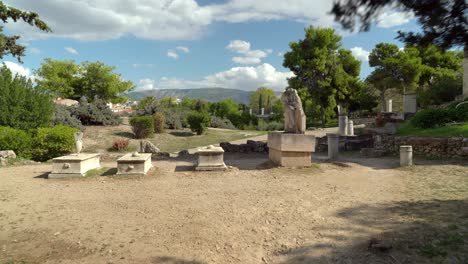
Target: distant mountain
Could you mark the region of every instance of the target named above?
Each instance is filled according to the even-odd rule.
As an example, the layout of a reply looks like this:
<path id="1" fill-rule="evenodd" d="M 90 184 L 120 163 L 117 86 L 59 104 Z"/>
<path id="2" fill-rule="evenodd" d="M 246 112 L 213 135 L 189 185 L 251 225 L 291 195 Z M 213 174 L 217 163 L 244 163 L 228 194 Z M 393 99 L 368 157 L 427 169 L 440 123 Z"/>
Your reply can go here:
<path id="1" fill-rule="evenodd" d="M 140 91 L 131 92 L 126 95 L 128 97 L 132 99 L 130 100 L 138 101 L 145 97 L 149 96 L 153 96 L 159 99 L 165 97 L 173 97 L 181 99 L 185 98 L 202 99 L 213 102 L 224 100 L 230 98 L 232 98 L 235 102 L 240 103 L 248 104 L 251 92 L 236 89 L 216 88 L 196 88 L 192 89 L 160 89 Z"/>

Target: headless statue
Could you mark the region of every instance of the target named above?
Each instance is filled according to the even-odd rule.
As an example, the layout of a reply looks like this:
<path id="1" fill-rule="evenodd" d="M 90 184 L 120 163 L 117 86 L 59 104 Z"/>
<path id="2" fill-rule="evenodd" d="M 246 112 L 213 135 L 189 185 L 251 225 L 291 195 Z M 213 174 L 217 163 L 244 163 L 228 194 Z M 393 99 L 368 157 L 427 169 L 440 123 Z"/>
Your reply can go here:
<path id="1" fill-rule="evenodd" d="M 296 90 L 292 88 L 288 87 L 281 97 L 281 99 L 284 105 L 284 125 L 285 133 L 304 134 L 305 132 L 306 120 L 304 112 L 302 106 L 301 100 Z"/>

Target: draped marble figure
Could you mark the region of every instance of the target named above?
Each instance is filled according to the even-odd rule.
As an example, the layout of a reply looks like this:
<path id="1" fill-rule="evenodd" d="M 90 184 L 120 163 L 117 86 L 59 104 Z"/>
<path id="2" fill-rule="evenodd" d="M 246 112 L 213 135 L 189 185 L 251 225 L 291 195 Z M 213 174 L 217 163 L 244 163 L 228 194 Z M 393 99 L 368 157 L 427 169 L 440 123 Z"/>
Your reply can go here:
<path id="1" fill-rule="evenodd" d="M 304 112 L 302 106 L 301 100 L 296 90 L 292 88 L 288 87 L 281 97 L 281 99 L 284 105 L 284 121 L 285 133 L 304 134 L 306 127 L 306 120 Z"/>

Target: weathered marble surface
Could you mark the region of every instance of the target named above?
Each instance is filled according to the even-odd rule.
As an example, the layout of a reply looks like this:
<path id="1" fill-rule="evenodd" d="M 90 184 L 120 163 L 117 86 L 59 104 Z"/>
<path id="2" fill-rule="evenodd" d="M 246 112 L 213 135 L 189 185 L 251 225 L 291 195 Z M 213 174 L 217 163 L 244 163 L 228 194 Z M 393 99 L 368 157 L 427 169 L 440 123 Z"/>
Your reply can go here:
<path id="1" fill-rule="evenodd" d="M 302 106 L 301 100 L 297 93 L 295 89 L 291 88 L 287 88 L 283 94 L 281 98 L 284 105 L 284 127 L 285 133 L 304 134 L 306 129 L 306 118 Z"/>

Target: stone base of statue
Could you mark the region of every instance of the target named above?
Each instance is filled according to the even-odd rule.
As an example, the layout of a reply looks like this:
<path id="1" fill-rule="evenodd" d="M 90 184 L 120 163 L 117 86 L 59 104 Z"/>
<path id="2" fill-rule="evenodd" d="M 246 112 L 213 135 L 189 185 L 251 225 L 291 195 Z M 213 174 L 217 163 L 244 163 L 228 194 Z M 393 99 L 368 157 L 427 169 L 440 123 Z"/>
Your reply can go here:
<path id="1" fill-rule="evenodd" d="M 150 170 L 152 166 L 151 157 L 152 153 L 130 153 L 125 155 L 117 160 L 117 175 L 122 176 L 130 176 L 137 175 L 144 176 Z"/>
<path id="2" fill-rule="evenodd" d="M 52 160 L 53 164 L 53 170 L 48 176 L 49 179 L 81 177 L 85 176 L 88 171 L 95 169 L 100 168 L 100 154 L 93 154 L 82 153 L 78 154 L 73 154 L 66 156 L 59 157 Z"/>
<path id="3" fill-rule="evenodd" d="M 279 132 L 270 132 L 268 135 L 269 159 L 274 163 L 280 166 L 287 167 L 304 167 L 311 166 L 311 161 L 312 153 L 315 152 L 315 138 L 313 135 L 297 134 L 291 134 Z"/>
<path id="4" fill-rule="evenodd" d="M 201 171 L 223 171 L 227 169 L 227 167 L 224 162 L 224 152 L 223 148 L 210 145 L 205 148 L 199 148 L 197 152 L 198 156 L 198 161 L 197 166 L 194 170 Z"/>

